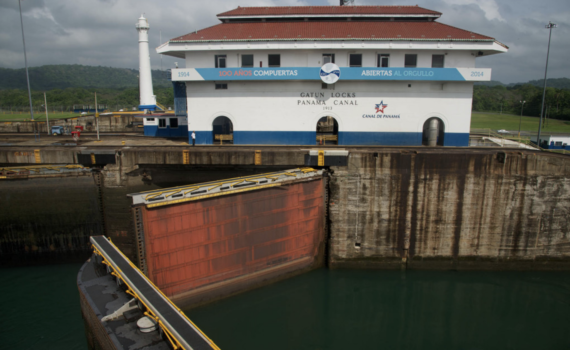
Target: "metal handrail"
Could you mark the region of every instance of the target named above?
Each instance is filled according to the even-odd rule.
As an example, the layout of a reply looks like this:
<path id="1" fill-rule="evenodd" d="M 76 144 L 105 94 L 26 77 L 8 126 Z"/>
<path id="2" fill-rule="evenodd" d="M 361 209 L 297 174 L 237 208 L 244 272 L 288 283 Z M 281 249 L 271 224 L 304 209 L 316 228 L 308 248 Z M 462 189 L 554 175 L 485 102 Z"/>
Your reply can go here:
<path id="1" fill-rule="evenodd" d="M 112 271 L 110 274 L 120 279 L 127 287 L 126 293 L 137 299 L 146 309 L 144 315 L 148 316 L 154 319 L 164 332 L 174 349 L 182 349 L 186 350 L 178 340 L 174 336 L 162 321 L 152 310 L 139 295 L 135 292 L 133 287 L 122 277 L 120 268 L 114 266 L 106 260 L 105 256 L 92 244 L 92 247 L 95 254 L 101 256 L 103 264 L 107 265 Z M 187 317 L 182 310 L 177 307 L 161 290 L 128 259 L 113 243 L 109 237 L 108 239 L 109 243 L 121 254 L 132 268 L 140 273 L 141 276 L 147 280 L 165 299 L 173 307 L 180 312 L 181 315 L 189 322 L 209 341 L 211 346 L 215 349 L 220 350 L 218 346 Z"/>
<path id="2" fill-rule="evenodd" d="M 481 133 L 486 134 L 490 137 L 501 138 L 499 139 L 514 141 L 525 144 L 538 149 L 538 150 L 548 152 L 555 153 L 559 153 L 566 154 L 564 149 L 560 150 L 554 150 L 542 148 L 539 144 L 532 143 L 530 136 L 528 137 L 507 137 L 506 135 L 500 134 L 489 128 L 478 128 L 474 129 L 471 129 L 471 133 Z"/>

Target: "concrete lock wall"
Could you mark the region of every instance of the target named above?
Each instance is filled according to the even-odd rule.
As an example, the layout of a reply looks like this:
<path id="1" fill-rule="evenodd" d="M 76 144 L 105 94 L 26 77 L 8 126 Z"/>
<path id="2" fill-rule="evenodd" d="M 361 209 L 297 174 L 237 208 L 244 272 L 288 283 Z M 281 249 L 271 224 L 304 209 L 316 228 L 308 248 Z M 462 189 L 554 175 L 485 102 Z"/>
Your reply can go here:
<path id="1" fill-rule="evenodd" d="M 98 195 L 98 188 L 92 175 L 88 173 L 82 176 L 59 178 L 38 178 L 26 180 L 0 180 L 0 201 L 2 209 L 0 211 L 0 264 L 27 264 L 37 262 L 67 261 L 71 260 L 84 261 L 89 255 L 90 249 L 89 236 L 103 234 L 103 228 Z"/>
<path id="2" fill-rule="evenodd" d="M 143 133 L 143 128 L 132 124 L 135 122 L 141 122 L 141 120 L 137 120 L 131 115 L 100 115 L 99 120 L 99 128 L 100 132 L 136 132 Z M 46 121 L 39 122 L 19 121 L 17 122 L 0 122 L 0 133 L 31 133 L 35 132 L 48 133 Z M 83 116 L 64 119 L 54 119 L 49 122 L 50 126 L 68 126 L 72 129 L 76 126 L 84 126 L 84 132 L 96 132 L 96 118 L 93 116 Z M 45 113 L 42 117 L 45 118 Z"/>
<path id="3" fill-rule="evenodd" d="M 330 181 L 330 266 L 335 267 L 421 268 L 560 269 L 570 268 L 570 159 L 552 154 L 524 152 L 467 152 L 463 154 L 403 151 L 388 153 L 351 153 L 349 167 L 336 167 Z"/>

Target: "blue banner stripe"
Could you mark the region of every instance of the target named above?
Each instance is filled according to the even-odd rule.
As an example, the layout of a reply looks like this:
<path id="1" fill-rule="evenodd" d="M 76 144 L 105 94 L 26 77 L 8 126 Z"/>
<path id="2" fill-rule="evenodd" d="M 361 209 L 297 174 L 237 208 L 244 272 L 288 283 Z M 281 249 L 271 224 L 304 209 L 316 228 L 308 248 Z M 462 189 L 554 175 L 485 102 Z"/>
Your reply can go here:
<path id="1" fill-rule="evenodd" d="M 466 81 L 462 74 L 455 68 L 395 68 L 345 67 L 338 71 L 334 71 L 326 74 L 333 74 L 341 76 L 341 80 L 413 80 L 436 81 Z M 252 80 L 319 80 L 322 72 L 320 67 L 282 67 L 278 68 L 196 68 L 196 72 L 206 81 Z"/>

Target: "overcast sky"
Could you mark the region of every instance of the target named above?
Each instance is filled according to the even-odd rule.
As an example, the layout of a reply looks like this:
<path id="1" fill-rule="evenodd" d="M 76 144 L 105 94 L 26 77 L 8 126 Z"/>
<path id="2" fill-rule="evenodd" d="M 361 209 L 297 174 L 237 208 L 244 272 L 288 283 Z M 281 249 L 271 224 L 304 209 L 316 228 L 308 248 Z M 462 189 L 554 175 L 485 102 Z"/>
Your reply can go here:
<path id="1" fill-rule="evenodd" d="M 154 49 L 160 44 L 160 32 L 162 41 L 220 23 L 214 15 L 241 6 L 274 6 L 337 5 L 339 0 L 176 0 L 22 0 L 22 6 L 29 66 L 38 66 L 50 64 L 76 64 L 130 68 L 138 68 L 138 35 L 135 28 L 135 23 L 142 12 L 149 19 L 150 28 L 151 63 L 154 69 L 160 69 L 161 59 Z M 493 68 L 493 79 L 508 83 L 543 78 L 548 38 L 548 31 L 544 26 L 550 21 L 557 23 L 559 27 L 553 30 L 549 71 L 549 78 L 570 77 L 570 67 L 567 60 L 570 55 L 570 28 L 567 22 L 570 17 L 570 0 L 395 0 L 389 1 L 355 0 L 355 5 L 417 5 L 443 13 L 440 22 L 490 36 L 509 46 L 509 53 L 478 59 L 477 66 Z M 11 68 L 24 68 L 23 49 L 17 0 L 0 0 L 0 67 Z M 172 67 L 176 59 L 165 56 L 161 62 L 164 69 Z"/>

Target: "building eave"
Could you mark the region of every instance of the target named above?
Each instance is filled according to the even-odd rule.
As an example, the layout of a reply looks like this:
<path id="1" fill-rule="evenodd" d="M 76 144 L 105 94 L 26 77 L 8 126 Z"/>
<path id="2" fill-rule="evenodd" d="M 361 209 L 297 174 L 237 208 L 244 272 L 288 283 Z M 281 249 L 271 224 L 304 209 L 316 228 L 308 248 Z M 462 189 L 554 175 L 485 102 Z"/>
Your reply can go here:
<path id="1" fill-rule="evenodd" d="M 293 42 L 298 41 L 437 41 L 448 42 L 452 41 L 457 42 L 496 42 L 501 45 L 506 47 L 505 45 L 498 42 L 494 39 L 464 39 L 442 38 L 380 38 L 382 39 L 374 38 L 295 38 L 297 39 L 288 38 L 278 39 L 272 38 L 270 39 L 212 39 L 190 40 L 170 40 L 169 43 L 189 43 L 212 42 L 257 42 L 261 41 L 265 42 L 280 41 L 289 41 Z"/>
<path id="2" fill-rule="evenodd" d="M 218 16 L 218 19 L 223 20 L 257 19 L 272 18 L 270 19 L 287 18 L 440 18 L 441 14 L 438 15 L 434 14 L 300 14 L 296 15 L 254 15 L 238 16 L 240 15 L 232 16 Z"/>

